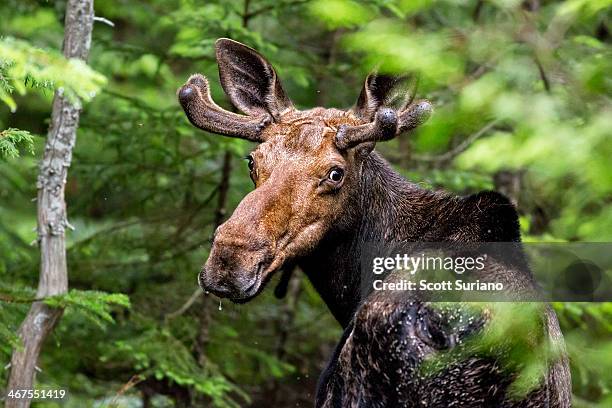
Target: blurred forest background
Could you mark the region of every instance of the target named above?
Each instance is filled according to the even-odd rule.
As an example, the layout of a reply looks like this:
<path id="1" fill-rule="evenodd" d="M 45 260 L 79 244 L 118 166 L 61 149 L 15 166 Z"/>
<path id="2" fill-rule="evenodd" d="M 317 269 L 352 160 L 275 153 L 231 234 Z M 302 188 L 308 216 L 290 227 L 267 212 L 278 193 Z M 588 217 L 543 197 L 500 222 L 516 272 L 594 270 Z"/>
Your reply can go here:
<path id="1" fill-rule="evenodd" d="M 252 146 L 246 142 L 199 132 L 188 123 L 176 100 L 175 91 L 192 73 L 201 72 L 211 78 L 213 98 L 229 108 L 219 85 L 213 46 L 218 37 L 229 37 L 258 49 L 275 65 L 287 91 L 298 107 L 349 107 L 355 101 L 367 72 L 378 63 L 384 71 L 418 73 L 417 96 L 430 99 L 437 108 L 431 120 L 416 132 L 377 147 L 404 176 L 426 186 L 466 194 L 485 189 L 498 189 L 517 202 L 525 241 L 612 241 L 612 144 L 610 0 L 375 0 L 358 2 L 349 0 L 95 0 L 95 14 L 111 22 L 95 21 L 89 67 L 61 57 L 65 1 L 3 0 L 0 6 L 0 390 L 6 385 L 11 349 L 19 344 L 16 334 L 34 296 L 39 270 L 39 252 L 35 244 L 37 164 L 43 153 L 54 89 L 85 101 L 66 191 L 69 221 L 76 228 L 67 234 L 70 294 L 53 301 L 68 308 L 44 347 L 39 364 L 38 388 L 68 389 L 67 407 L 311 406 L 317 378 L 341 331 L 306 279 L 296 273 L 283 300 L 276 299 L 271 288 L 247 306 L 237 306 L 197 293 L 196 275 L 207 256 L 213 227 L 224 219 L 252 186 L 242 159 Z M 556 303 L 570 353 L 575 407 L 612 406 L 612 303 Z M 37 403 L 36 407 L 60 406 L 57 402 Z"/>

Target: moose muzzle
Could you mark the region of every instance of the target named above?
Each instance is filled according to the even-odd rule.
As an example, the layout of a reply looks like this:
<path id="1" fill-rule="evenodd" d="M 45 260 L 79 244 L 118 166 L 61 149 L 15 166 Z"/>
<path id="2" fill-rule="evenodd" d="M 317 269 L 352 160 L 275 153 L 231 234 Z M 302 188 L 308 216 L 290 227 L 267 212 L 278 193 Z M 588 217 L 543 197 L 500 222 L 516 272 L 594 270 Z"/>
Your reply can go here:
<path id="1" fill-rule="evenodd" d="M 239 302 L 248 300 L 257 294 L 261 286 L 263 278 L 263 273 L 269 263 L 269 246 L 265 239 L 249 233 L 245 227 L 237 228 L 230 220 L 219 227 L 216 232 L 214 241 L 209 258 L 199 274 L 199 284 L 201 288 L 218 296 Z"/>
<path id="2" fill-rule="evenodd" d="M 213 245 L 208 259 L 199 275 L 199 284 L 203 289 L 223 298 L 228 298 L 236 302 L 245 302 L 256 296 L 275 268 L 278 238 L 286 231 L 287 220 L 282 209 L 285 200 L 270 186 L 264 186 L 249 193 L 238 206 L 230 218 L 216 230 Z"/>

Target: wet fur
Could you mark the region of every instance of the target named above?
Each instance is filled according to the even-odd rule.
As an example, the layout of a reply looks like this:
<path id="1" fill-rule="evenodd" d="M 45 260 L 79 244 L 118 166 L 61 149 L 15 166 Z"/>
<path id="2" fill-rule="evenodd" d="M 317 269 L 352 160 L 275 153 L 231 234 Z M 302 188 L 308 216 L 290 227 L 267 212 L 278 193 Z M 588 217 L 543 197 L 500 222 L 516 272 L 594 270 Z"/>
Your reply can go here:
<path id="1" fill-rule="evenodd" d="M 420 241 L 445 242 L 520 242 L 518 217 L 515 208 L 503 195 L 493 192 L 484 192 L 465 197 L 456 197 L 443 193 L 429 191 L 407 181 L 393 171 L 383 159 L 374 152 L 363 161 L 360 189 L 355 194 L 349 223 L 330 233 L 311 256 L 299 263 L 345 330 L 327 367 L 320 377 L 316 402 L 318 407 L 570 407 L 570 381 L 566 358 L 553 366 L 541 387 L 520 401 L 514 401 L 505 394 L 511 379 L 494 361 L 476 357 L 458 362 L 432 377 L 422 378 L 418 375 L 418 367 L 426 356 L 449 347 L 448 339 L 452 337 L 461 340 L 481 329 L 485 321 L 479 320 L 463 327 L 450 329 L 444 324 L 445 316 L 423 303 L 401 294 L 392 299 L 381 297 L 376 293 L 364 300 L 360 300 L 360 251 L 367 242 Z M 513 285 L 532 287 L 534 283 L 526 268 L 508 268 L 504 280 Z M 548 309 L 545 316 L 548 332 L 553 339 L 563 342 L 554 311 Z M 432 344 L 431 332 L 437 333 Z"/>

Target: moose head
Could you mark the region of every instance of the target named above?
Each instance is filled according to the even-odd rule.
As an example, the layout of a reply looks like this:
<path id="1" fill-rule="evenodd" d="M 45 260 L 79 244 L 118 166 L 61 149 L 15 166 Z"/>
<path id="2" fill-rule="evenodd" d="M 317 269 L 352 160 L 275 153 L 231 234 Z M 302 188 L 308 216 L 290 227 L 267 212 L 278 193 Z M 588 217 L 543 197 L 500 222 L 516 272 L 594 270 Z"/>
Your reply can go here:
<path id="1" fill-rule="evenodd" d="M 328 235 L 349 230 L 354 218 L 351 210 L 358 199 L 362 162 L 371 154 L 376 142 L 389 140 L 420 125 L 429 117 L 432 107 L 428 101 L 413 101 L 406 92 L 405 77 L 371 74 L 367 78 L 355 106 L 349 110 L 317 108 L 304 111 L 297 110 L 285 93 L 275 70 L 267 60 L 253 49 L 230 39 L 219 39 L 216 43 L 216 55 L 222 87 L 235 107 L 246 115 L 241 115 L 222 109 L 212 100 L 207 79 L 199 74 L 194 75 L 178 90 L 178 98 L 189 120 L 197 127 L 216 134 L 250 140 L 259 144 L 248 157 L 248 168 L 255 187 L 241 202 L 227 221 L 216 229 L 211 254 L 199 275 L 199 283 L 203 289 L 236 302 L 245 302 L 257 295 L 275 271 L 287 264 L 309 255 Z"/>

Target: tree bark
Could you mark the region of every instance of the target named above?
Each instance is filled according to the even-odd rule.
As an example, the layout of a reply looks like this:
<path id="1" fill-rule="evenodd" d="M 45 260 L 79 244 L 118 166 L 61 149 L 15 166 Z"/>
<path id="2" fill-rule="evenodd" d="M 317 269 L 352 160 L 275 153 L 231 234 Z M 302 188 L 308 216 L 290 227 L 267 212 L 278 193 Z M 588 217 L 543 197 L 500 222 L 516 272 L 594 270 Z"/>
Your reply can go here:
<path id="1" fill-rule="evenodd" d="M 65 244 L 65 229 L 70 226 L 67 221 L 64 189 L 75 143 L 81 107 L 78 101 L 73 103 L 64 98 L 62 90 L 57 90 L 54 97 L 51 123 L 42 160 L 40 164 L 37 185 L 38 240 L 41 252 L 41 263 L 37 299 L 66 293 L 68 289 L 68 281 Z M 11 370 L 7 389 L 7 393 L 12 390 L 33 389 L 35 378 L 37 361 L 45 339 L 52 331 L 64 311 L 58 308 L 52 308 L 37 300 L 32 306 L 19 331 L 24 347 L 14 351 L 11 361 Z M 93 0 L 69 0 L 66 9 L 63 51 L 65 57 L 86 60 L 90 49 L 94 13 L 93 8 Z M 25 408 L 30 407 L 31 399 L 6 399 L 6 408 Z"/>

